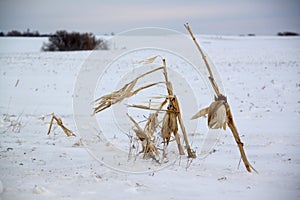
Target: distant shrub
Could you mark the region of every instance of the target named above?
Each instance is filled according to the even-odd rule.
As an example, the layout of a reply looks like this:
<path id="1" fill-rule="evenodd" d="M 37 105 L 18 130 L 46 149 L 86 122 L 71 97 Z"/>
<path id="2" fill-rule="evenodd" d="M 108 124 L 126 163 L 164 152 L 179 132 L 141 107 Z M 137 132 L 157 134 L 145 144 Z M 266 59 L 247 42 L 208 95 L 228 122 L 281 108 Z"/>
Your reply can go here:
<path id="1" fill-rule="evenodd" d="M 299 36 L 299 33 L 291 32 L 280 32 L 276 35 L 281 36 Z"/>
<path id="2" fill-rule="evenodd" d="M 64 30 L 60 30 L 62 31 L 57 31 L 54 35 L 49 36 L 49 42 L 43 44 L 42 49 L 44 51 L 66 51 L 85 50 L 89 50 L 98 49 L 107 50 L 108 48 L 106 41 L 100 39 L 96 39 L 96 38 L 93 34 L 89 33 L 84 33 L 82 34 L 77 32 L 73 32 L 69 33 Z"/>

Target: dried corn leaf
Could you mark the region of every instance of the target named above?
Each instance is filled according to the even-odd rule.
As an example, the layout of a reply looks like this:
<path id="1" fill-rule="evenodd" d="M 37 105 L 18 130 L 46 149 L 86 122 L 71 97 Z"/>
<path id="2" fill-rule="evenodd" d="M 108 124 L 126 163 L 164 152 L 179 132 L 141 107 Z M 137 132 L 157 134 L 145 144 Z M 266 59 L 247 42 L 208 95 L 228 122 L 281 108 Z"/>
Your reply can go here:
<path id="1" fill-rule="evenodd" d="M 222 129 L 226 130 L 227 117 L 225 103 L 227 103 L 223 100 L 219 100 L 211 103 L 209 107 L 202 109 L 191 118 L 194 119 L 207 115 L 208 115 L 208 124 L 209 128 L 213 129 L 217 129 L 224 128 Z"/>
<path id="2" fill-rule="evenodd" d="M 202 109 L 191 118 L 192 119 L 196 119 L 203 116 L 207 115 L 209 110 L 209 107 L 205 107 L 207 108 Z"/>
<path id="3" fill-rule="evenodd" d="M 149 64 L 153 63 L 156 59 L 156 58 L 160 56 L 155 56 L 144 60 L 142 60 L 135 63 L 137 64 Z"/>
<path id="4" fill-rule="evenodd" d="M 162 127 L 161 136 L 165 141 L 166 139 L 167 145 L 168 145 L 171 135 L 171 133 L 177 133 L 178 129 L 177 118 L 176 120 L 177 115 L 173 112 L 169 112 L 167 111 L 163 119 Z"/>
<path id="5" fill-rule="evenodd" d="M 148 138 L 148 136 L 139 125 L 127 112 L 127 115 L 129 118 L 133 123 L 135 127 L 134 129 L 133 129 L 137 136 L 142 142 L 143 140 Z"/>
<path id="6" fill-rule="evenodd" d="M 157 111 L 157 113 L 160 112 L 166 112 L 169 110 L 161 109 L 160 107 L 158 108 L 152 108 L 148 106 L 140 105 L 132 104 L 134 105 L 126 105 L 129 107 L 141 109 L 148 110 Z M 169 111 L 172 112 L 176 112 L 174 111 Z"/>
<path id="7" fill-rule="evenodd" d="M 140 78 L 145 76 L 149 74 L 162 69 L 162 67 L 158 67 L 143 74 L 139 76 L 132 81 L 126 84 L 120 89 L 110 94 L 105 95 L 95 100 L 94 103 L 98 105 L 94 108 L 94 114 L 95 114 L 104 110 L 108 108 L 112 105 L 118 103 L 122 101 L 126 98 L 128 98 L 136 94 L 140 91 L 142 90 L 156 85 L 161 83 L 163 82 L 158 82 L 147 85 L 139 88 L 133 91 L 134 88 L 137 82 Z"/>
<path id="8" fill-rule="evenodd" d="M 227 117 L 225 103 L 227 103 L 223 100 L 218 100 L 220 101 L 215 101 L 210 104 L 208 111 L 208 124 L 209 128 L 214 129 L 219 129 L 224 128 L 222 129 L 226 130 L 226 127 Z"/>
<path id="9" fill-rule="evenodd" d="M 147 132 L 143 131 L 142 129 L 134 119 L 127 113 L 127 115 L 129 118 L 133 123 L 135 127 L 133 129 L 136 134 L 136 135 L 141 142 L 142 142 L 142 146 L 143 148 L 142 153 L 144 153 L 144 158 L 149 157 L 154 158 L 152 159 L 156 160 L 155 155 L 154 157 L 153 152 L 156 156 L 157 155 L 159 154 L 158 150 L 155 145 L 154 143 L 155 142 L 151 140 L 151 135 L 148 135 Z"/>
<path id="10" fill-rule="evenodd" d="M 158 114 L 156 113 L 150 113 L 150 115 L 149 115 L 147 123 L 146 123 L 144 131 L 147 133 L 149 134 L 147 135 L 153 136 L 154 133 L 159 125 L 158 116 Z"/>

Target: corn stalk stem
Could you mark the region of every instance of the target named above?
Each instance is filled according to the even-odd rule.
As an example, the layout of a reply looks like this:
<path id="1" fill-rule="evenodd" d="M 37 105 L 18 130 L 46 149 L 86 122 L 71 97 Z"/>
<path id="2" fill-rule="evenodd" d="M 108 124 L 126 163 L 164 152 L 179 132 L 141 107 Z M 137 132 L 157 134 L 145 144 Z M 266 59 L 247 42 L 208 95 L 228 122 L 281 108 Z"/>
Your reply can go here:
<path id="1" fill-rule="evenodd" d="M 205 63 L 205 65 L 209 73 L 209 79 L 217 96 L 220 96 L 221 94 L 217 85 L 214 79 L 214 77 L 211 69 L 205 55 L 196 39 L 193 34 L 191 29 L 188 23 L 184 24 L 185 27 L 191 36 L 195 44 L 203 59 Z"/>
<path id="2" fill-rule="evenodd" d="M 227 114 L 228 120 L 227 124 L 229 128 L 230 128 L 233 135 L 238 146 L 240 153 L 241 157 L 246 168 L 248 172 L 251 172 L 251 168 L 253 169 L 250 164 L 248 160 L 245 152 L 243 147 L 244 145 L 240 138 L 235 124 L 233 118 L 233 116 L 230 109 L 229 105 L 227 103 Z M 255 169 L 254 170 L 255 172 Z"/>
<path id="3" fill-rule="evenodd" d="M 252 168 L 255 172 L 256 171 L 250 164 L 248 160 L 245 152 L 243 146 L 243 144 L 240 138 L 236 127 L 234 122 L 232 113 L 231 112 L 229 104 L 226 101 L 227 119 L 228 119 L 227 124 L 231 130 L 232 133 L 238 146 L 242 159 L 246 168 L 248 172 L 252 172 L 251 171 Z M 218 87 L 214 79 L 213 74 L 205 55 L 202 50 L 196 39 L 193 34 L 191 29 L 187 22 L 186 24 L 184 24 L 185 27 L 191 36 L 205 63 L 207 69 L 209 73 L 209 79 L 214 89 L 217 96 L 217 97 L 222 96 L 223 96 L 220 92 Z"/>
<path id="4" fill-rule="evenodd" d="M 174 94 L 172 86 L 168 79 L 168 77 L 166 63 L 165 59 L 163 59 L 164 74 L 167 88 L 169 97 L 174 95 L 175 100 L 176 105 L 174 106 L 177 108 L 177 112 L 178 112 L 177 116 L 179 123 L 180 126 L 183 134 L 184 140 L 188 155 L 189 158 L 196 158 L 196 156 L 195 152 L 192 151 L 190 147 L 186 131 L 182 118 L 180 109 L 179 104 L 177 98 Z"/>
<path id="5" fill-rule="evenodd" d="M 185 143 L 189 159 L 190 158 L 196 158 L 196 154 L 190 147 L 186 131 L 185 126 L 184 126 L 180 111 L 181 110 L 177 110 L 179 111 L 178 118 L 178 119 L 181 129 L 182 130 Z M 178 104 L 178 109 L 179 109 L 179 105 Z M 177 103 L 177 99 L 176 97 L 176 101 Z"/>
<path id="6" fill-rule="evenodd" d="M 53 123 L 54 117 L 54 113 L 51 114 L 51 119 L 48 131 L 47 135 L 48 134 L 49 135 L 50 134 Z"/>

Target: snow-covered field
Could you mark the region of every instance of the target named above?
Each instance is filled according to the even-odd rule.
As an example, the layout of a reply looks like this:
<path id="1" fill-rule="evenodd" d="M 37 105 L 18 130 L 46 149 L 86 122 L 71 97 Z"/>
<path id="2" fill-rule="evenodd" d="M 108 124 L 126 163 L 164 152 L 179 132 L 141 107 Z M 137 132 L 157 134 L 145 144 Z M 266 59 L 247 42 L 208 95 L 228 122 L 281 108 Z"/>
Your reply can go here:
<path id="1" fill-rule="evenodd" d="M 300 199 L 300 54 L 300 37 L 232 37 L 198 36 L 202 46 L 215 64 L 220 74 L 249 160 L 258 173 L 247 173 L 242 163 L 239 167 L 240 154 L 230 131 L 223 131 L 212 153 L 204 159 L 195 159 L 186 170 L 186 158 L 179 159 L 172 165 L 160 171 L 139 174 L 118 172 L 108 168 L 92 157 L 81 143 L 79 137 L 67 137 L 59 127 L 47 135 L 49 116 L 43 122 L 37 118 L 53 112 L 62 119 L 65 125 L 76 132 L 76 127 L 73 117 L 73 95 L 74 85 L 80 68 L 91 52 L 38 52 L 45 39 L 0 38 L 0 179 L 0 199 L 150 199 Z"/>

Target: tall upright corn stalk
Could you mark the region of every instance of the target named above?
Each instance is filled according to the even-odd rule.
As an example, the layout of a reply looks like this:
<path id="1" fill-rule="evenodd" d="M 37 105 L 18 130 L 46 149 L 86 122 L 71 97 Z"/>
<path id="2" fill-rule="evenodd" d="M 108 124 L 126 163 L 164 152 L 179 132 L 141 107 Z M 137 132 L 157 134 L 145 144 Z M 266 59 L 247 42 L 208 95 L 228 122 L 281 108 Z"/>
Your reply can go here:
<path id="1" fill-rule="evenodd" d="M 208 123 L 209 127 L 215 129 L 222 128 L 226 129 L 226 123 L 231 130 L 231 131 L 238 146 L 242 160 L 248 172 L 252 170 L 256 171 L 251 165 L 248 160 L 244 149 L 244 145 L 239 136 L 238 130 L 237 130 L 229 104 L 226 97 L 221 93 L 217 84 L 215 80 L 210 66 L 207 60 L 205 55 L 196 39 L 193 34 L 191 29 L 188 23 L 184 24 L 184 25 L 187 30 L 192 38 L 201 56 L 205 63 L 205 65 L 209 73 L 209 77 L 208 77 L 213 88 L 215 93 L 215 101 L 208 107 L 201 110 L 195 115 L 191 118 L 194 119 L 208 114 Z"/>

